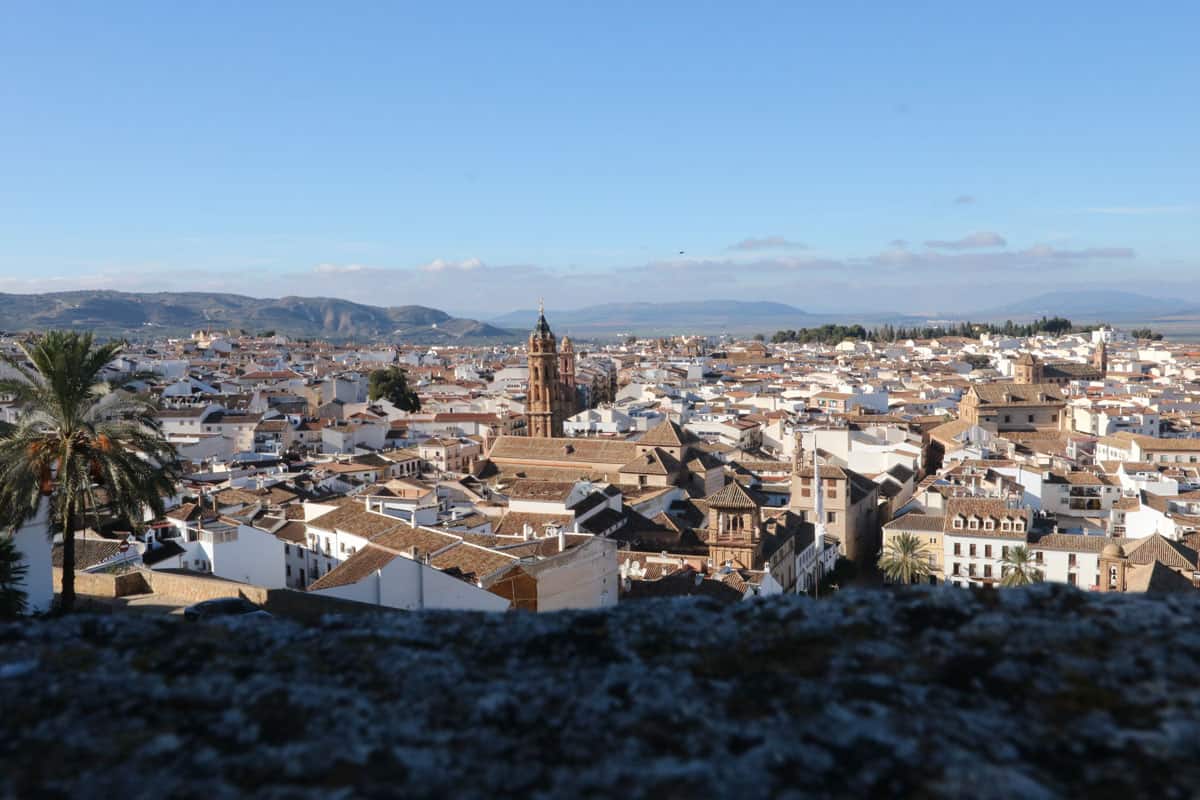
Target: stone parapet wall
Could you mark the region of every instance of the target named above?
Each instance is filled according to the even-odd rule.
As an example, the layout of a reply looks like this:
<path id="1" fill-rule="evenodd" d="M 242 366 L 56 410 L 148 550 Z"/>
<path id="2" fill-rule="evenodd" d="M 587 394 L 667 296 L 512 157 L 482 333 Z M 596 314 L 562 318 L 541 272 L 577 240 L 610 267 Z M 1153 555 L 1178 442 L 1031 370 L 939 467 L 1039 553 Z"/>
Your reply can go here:
<path id="1" fill-rule="evenodd" d="M 196 624 L 128 615 L 87 615 L 0 625 L 0 797 L 476 797 L 928 797 L 932 798 L 1189 797 L 1200 782 L 1199 742 L 1200 597 L 1087 594 L 1059 584 L 995 592 L 913 587 L 895 591 L 843 592 L 821 602 L 788 596 L 724 606 L 701 600 L 643 601 L 601 611 L 546 614 L 435 612 L 326 617 L 315 626 L 263 619 Z"/>
<path id="2" fill-rule="evenodd" d="M 106 599 L 125 597 L 151 592 L 146 580 L 138 570 L 119 574 L 75 572 L 75 588 L 77 595 Z M 52 566 L 52 581 L 55 594 L 61 593 L 62 568 Z"/>
<path id="3" fill-rule="evenodd" d="M 143 570 L 142 572 L 153 593 L 166 596 L 187 604 L 228 597 L 242 597 L 258 605 L 262 605 L 267 601 L 269 590 L 262 587 L 195 575 L 185 575 L 156 570 Z"/>

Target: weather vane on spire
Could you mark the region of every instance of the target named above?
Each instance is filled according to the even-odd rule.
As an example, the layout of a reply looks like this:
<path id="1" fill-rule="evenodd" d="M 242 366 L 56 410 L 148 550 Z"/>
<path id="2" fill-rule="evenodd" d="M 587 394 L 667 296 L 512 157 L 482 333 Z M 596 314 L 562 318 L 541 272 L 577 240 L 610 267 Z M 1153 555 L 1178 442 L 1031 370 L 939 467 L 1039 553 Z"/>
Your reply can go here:
<path id="1" fill-rule="evenodd" d="M 539 314 L 544 316 L 544 298 L 539 296 Z"/>

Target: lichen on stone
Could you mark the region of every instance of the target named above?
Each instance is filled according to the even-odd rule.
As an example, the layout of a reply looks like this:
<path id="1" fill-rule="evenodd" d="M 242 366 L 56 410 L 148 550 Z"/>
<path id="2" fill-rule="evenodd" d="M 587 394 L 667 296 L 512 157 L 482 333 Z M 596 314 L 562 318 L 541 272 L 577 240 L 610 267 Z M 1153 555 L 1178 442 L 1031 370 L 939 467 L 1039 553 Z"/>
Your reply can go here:
<path id="1" fill-rule="evenodd" d="M 454 796 L 793 797 L 881 796 L 1078 797 L 1190 796 L 1200 774 L 1192 753 L 1199 738 L 1200 598 L 1085 594 L 1066 587 L 1046 585 L 997 593 L 927 589 L 840 593 L 831 599 L 773 598 L 726 607 L 704 600 L 645 601 L 607 611 L 537 615 L 431 612 L 375 618 L 331 618 L 312 628 L 275 620 L 207 626 L 128 616 L 80 616 L 0 625 L 0 797 L 198 797 Z"/>

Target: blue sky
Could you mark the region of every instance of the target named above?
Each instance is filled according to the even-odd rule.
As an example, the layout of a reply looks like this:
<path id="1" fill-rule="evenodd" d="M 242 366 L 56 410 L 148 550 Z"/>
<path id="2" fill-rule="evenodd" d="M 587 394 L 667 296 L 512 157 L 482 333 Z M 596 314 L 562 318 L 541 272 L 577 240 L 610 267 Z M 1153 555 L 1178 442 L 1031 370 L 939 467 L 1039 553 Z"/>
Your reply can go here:
<path id="1" fill-rule="evenodd" d="M 417 303 L 480 315 L 533 305 L 539 293 L 561 308 L 624 299 L 775 299 L 813 310 L 970 310 L 1059 288 L 1124 288 L 1200 302 L 1200 7 L 1194 3 L 562 3 L 22 3 L 0 3 L 0 292 L 88 289 L 233 291 L 259 296 L 330 295 L 379 304 Z"/>

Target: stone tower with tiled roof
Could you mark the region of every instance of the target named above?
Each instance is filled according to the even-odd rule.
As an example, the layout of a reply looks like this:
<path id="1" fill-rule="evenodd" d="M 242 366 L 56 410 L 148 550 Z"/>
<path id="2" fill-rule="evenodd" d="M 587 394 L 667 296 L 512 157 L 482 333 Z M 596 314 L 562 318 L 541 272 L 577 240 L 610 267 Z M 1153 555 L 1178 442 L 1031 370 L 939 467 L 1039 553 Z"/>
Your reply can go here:
<path id="1" fill-rule="evenodd" d="M 568 336 L 564 335 L 558 350 L 558 377 L 561 384 L 561 414 L 564 419 L 575 414 L 578 410 L 576 375 L 576 356 L 573 344 Z"/>
<path id="2" fill-rule="evenodd" d="M 709 548 L 709 557 L 716 567 L 728 563 L 736 567 L 758 569 L 763 565 L 763 534 L 762 501 L 735 481 L 704 499 L 707 512 L 707 528 L 699 533 Z"/>
<path id="3" fill-rule="evenodd" d="M 528 367 L 527 428 L 529 436 L 543 438 L 562 436 L 563 410 L 562 388 L 558 374 L 558 356 L 555 337 L 550 328 L 544 314 L 544 306 L 539 301 L 539 317 L 528 339 Z"/>
<path id="4" fill-rule="evenodd" d="M 1043 383 L 1042 366 L 1039 360 L 1030 353 L 1025 352 L 1014 363 L 1014 383 L 1022 385 L 1033 385 Z"/>

